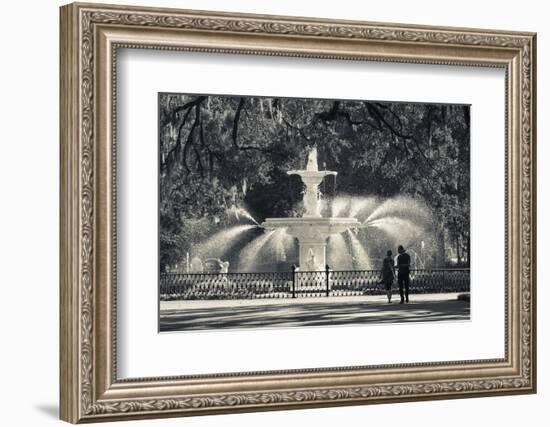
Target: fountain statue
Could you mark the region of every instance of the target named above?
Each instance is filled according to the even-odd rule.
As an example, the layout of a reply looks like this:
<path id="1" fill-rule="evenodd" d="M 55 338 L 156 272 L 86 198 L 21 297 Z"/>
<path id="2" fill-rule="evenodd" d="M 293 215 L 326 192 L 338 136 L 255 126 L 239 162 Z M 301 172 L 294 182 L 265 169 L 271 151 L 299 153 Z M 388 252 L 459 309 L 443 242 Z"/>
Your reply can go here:
<path id="1" fill-rule="evenodd" d="M 268 218 L 260 225 L 267 230 L 272 230 L 285 227 L 287 233 L 298 239 L 299 247 L 299 265 L 302 270 L 311 271 L 324 270 L 326 263 L 326 252 L 327 240 L 330 235 L 342 233 L 350 229 L 360 227 L 360 222 L 355 218 L 346 218 L 336 217 L 322 218 L 321 209 L 319 186 L 325 177 L 329 175 L 336 176 L 338 172 L 332 171 L 318 171 L 317 148 L 313 147 L 309 150 L 306 170 L 292 170 L 287 172 L 288 175 L 299 175 L 305 186 L 303 201 L 304 205 L 304 212 L 302 218 Z"/>

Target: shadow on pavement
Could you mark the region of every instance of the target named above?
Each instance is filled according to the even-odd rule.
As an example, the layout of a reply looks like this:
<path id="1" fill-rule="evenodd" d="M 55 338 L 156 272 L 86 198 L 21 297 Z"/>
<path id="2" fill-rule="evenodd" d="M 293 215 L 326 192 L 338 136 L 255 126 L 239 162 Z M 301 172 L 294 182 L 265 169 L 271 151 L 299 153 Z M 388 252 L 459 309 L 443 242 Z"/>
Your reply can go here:
<path id="1" fill-rule="evenodd" d="M 440 321 L 460 321 L 469 320 L 470 314 L 470 304 L 465 302 L 454 300 L 440 301 L 414 302 L 402 305 L 395 301 L 391 304 L 366 302 L 326 303 L 315 303 L 284 305 L 279 304 L 255 306 L 202 308 L 183 310 L 165 310 L 161 311 L 160 328 L 161 332 L 249 327 L 342 325 L 347 324 L 415 322 Z"/>

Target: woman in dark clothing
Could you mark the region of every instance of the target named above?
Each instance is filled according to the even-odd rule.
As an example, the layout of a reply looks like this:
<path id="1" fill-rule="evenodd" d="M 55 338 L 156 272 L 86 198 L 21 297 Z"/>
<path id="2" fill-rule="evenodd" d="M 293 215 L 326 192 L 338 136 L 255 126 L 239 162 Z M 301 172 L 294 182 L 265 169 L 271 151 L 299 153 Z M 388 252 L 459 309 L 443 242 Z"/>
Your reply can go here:
<path id="1" fill-rule="evenodd" d="M 382 269 L 382 282 L 385 286 L 387 296 L 388 300 L 388 303 L 391 303 L 392 290 L 391 289 L 393 282 L 395 278 L 394 265 L 394 261 L 392 255 L 392 251 L 388 249 L 387 255 L 384 259 Z"/>

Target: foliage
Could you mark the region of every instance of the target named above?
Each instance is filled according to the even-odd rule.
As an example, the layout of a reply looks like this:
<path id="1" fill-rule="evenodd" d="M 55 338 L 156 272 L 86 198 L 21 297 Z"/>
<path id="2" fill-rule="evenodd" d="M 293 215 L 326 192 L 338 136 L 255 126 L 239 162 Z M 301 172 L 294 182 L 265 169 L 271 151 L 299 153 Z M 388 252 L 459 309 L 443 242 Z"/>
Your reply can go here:
<path id="1" fill-rule="evenodd" d="M 336 192 L 354 195 L 375 195 L 383 197 L 399 194 L 424 199 L 432 211 L 441 234 L 447 236 L 460 261 L 461 253 L 466 259 L 469 245 L 469 192 L 470 184 L 469 161 L 469 106 L 461 105 L 371 102 L 365 101 L 161 94 L 159 99 L 160 143 L 160 223 L 161 266 L 170 265 L 180 260 L 193 244 L 208 234 L 209 226 L 227 221 L 227 210 L 233 206 L 245 206 L 260 221 L 269 216 L 298 216 L 301 187 L 297 178 L 288 177 L 286 170 L 304 168 L 308 147 L 318 146 L 320 168 L 338 171 L 337 183 L 325 182 L 321 190 L 328 197 Z"/>

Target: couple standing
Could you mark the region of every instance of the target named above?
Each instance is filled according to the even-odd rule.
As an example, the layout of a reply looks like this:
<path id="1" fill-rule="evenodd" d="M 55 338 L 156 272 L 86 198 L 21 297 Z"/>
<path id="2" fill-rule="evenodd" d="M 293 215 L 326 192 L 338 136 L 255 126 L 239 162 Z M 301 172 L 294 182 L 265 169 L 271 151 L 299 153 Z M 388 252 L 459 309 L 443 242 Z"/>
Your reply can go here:
<path id="1" fill-rule="evenodd" d="M 384 283 L 386 290 L 388 299 L 388 303 L 391 303 L 391 298 L 392 294 L 391 287 L 395 278 L 395 273 L 394 269 L 397 268 L 398 273 L 397 274 L 399 289 L 401 299 L 400 303 L 409 302 L 410 267 L 411 261 L 410 255 L 406 251 L 402 245 L 399 245 L 398 250 L 399 255 L 397 257 L 397 265 L 395 265 L 392 255 L 392 251 L 388 249 L 386 258 L 383 259 L 382 278 L 382 282 Z"/>

